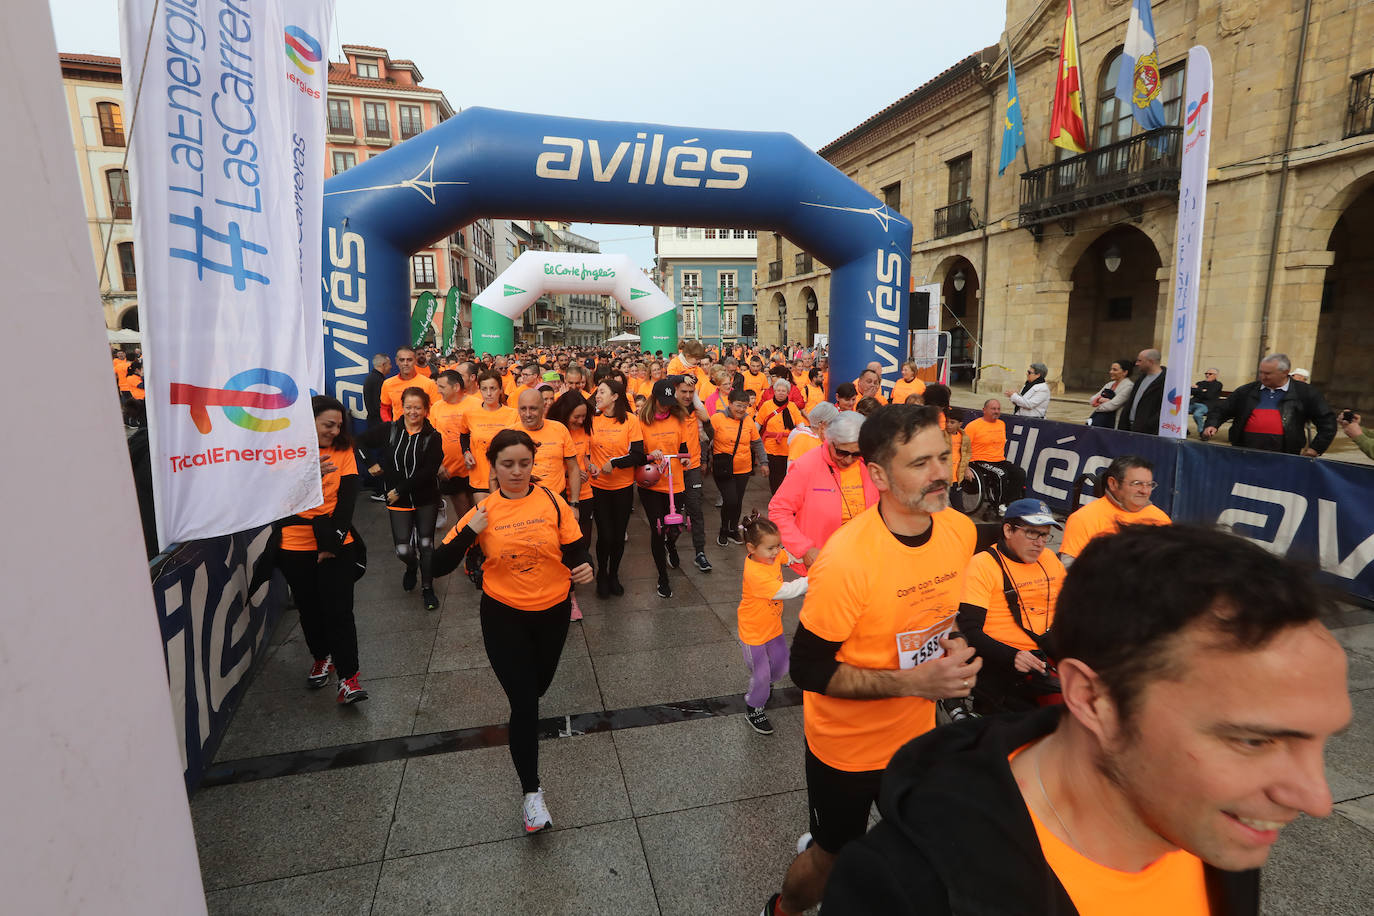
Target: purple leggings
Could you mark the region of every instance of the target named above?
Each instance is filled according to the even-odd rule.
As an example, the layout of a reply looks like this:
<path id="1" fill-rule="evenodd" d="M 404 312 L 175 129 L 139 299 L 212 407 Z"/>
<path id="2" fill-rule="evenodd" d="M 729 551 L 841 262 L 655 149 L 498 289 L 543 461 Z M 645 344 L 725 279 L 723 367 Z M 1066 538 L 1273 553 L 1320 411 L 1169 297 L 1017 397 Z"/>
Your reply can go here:
<path id="1" fill-rule="evenodd" d="M 765 705 L 769 697 L 772 683 L 779 681 L 788 674 L 789 666 L 789 652 L 784 633 L 780 634 L 762 645 L 756 646 L 742 643 L 743 655 L 751 673 L 750 685 L 745 697 L 746 704 L 752 708 L 759 708 Z"/>

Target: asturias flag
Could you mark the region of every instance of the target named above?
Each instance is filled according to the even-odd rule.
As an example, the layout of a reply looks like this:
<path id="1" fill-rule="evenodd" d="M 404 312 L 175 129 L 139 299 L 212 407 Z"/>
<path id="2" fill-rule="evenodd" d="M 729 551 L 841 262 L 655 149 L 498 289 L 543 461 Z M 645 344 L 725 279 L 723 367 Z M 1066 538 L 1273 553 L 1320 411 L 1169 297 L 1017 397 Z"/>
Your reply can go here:
<path id="1" fill-rule="evenodd" d="M 1007 166 L 1013 162 L 1017 151 L 1025 147 L 1025 134 L 1014 70 L 1010 56 L 1008 56 L 1008 80 L 1006 109 L 1004 115 L 1004 128 L 999 166 L 999 176 L 1003 174 Z"/>
<path id="2" fill-rule="evenodd" d="M 1161 83 L 1151 9 L 1149 0 L 1134 0 L 1120 63 L 1119 77 L 1114 96 L 1129 109 L 1144 130 L 1152 130 L 1165 126 L 1165 117 L 1160 99 Z"/>
<path id="3" fill-rule="evenodd" d="M 1078 153 L 1086 153 L 1088 146 L 1086 135 L 1078 54 L 1077 32 L 1072 0 L 1068 0 L 1066 18 L 1062 36 L 1055 95 L 1050 127 L 1050 141 L 1053 145 Z"/>

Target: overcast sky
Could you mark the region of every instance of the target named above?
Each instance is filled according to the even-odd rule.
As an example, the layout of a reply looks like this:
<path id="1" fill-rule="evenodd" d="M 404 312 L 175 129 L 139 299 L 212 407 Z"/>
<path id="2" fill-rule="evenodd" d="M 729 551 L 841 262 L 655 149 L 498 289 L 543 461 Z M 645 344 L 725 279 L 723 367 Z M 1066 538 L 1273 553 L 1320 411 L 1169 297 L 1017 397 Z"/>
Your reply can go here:
<path id="1" fill-rule="evenodd" d="M 386 47 L 393 57 L 415 60 L 427 86 L 442 89 L 455 110 L 475 105 L 575 117 L 653 122 L 726 129 L 786 131 L 814 149 L 826 144 L 968 54 L 997 42 L 1004 26 L 1005 0 L 790 0 L 697 0 L 693 2 L 608 0 L 497 2 L 438 0 L 337 0 L 331 57 L 340 59 L 340 42 Z M 58 46 L 62 51 L 119 55 L 116 0 L 50 0 Z M 628 252 L 645 267 L 652 263 L 652 244 L 647 227 L 574 225 L 578 232 L 607 241 L 602 250 Z"/>

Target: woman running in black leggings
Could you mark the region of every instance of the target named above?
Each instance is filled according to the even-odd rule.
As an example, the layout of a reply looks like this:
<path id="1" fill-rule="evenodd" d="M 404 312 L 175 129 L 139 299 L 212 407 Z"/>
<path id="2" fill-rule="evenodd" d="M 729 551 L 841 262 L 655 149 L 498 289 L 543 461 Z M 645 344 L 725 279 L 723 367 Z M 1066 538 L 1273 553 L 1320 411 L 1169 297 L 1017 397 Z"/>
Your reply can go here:
<path id="1" fill-rule="evenodd" d="M 419 577 L 425 609 L 437 610 L 439 603 L 433 588 L 433 559 L 435 530 L 440 499 L 437 475 L 443 456 L 441 435 L 427 420 L 429 396 L 422 388 L 412 386 L 402 393 L 402 417 L 361 433 L 356 439 L 362 448 L 381 448 L 381 461 L 370 468 L 370 473 L 383 475 L 395 551 L 405 566 L 402 585 L 406 591 L 413 590 Z"/>
<path id="2" fill-rule="evenodd" d="M 638 420 L 630 410 L 623 384 L 608 377 L 596 387 L 590 454 L 596 531 L 596 577 L 598 598 L 625 594 L 618 575 L 624 551 L 626 530 L 633 509 L 634 483 L 634 468 L 645 463 L 642 431 Z"/>
<path id="3" fill-rule="evenodd" d="M 442 576 L 457 568 L 467 550 L 477 543 L 485 555 L 480 616 L 486 655 L 510 702 L 509 749 L 523 792 L 522 809 L 527 834 L 552 827 L 538 773 L 538 702 L 554 679 L 569 625 L 569 594 L 572 583 L 588 583 L 594 578 L 579 525 L 569 504 L 551 490 L 531 482 L 535 445 L 524 430 L 503 430 L 495 435 L 487 451 L 499 489 L 464 517 L 435 552 L 435 571 Z"/>

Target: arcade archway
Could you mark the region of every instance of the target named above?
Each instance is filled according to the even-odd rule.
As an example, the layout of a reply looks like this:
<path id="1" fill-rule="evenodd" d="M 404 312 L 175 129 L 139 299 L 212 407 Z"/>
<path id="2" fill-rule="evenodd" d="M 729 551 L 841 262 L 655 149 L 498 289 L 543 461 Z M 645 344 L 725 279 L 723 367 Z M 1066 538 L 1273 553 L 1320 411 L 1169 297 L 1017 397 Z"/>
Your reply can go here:
<path id="1" fill-rule="evenodd" d="M 1097 237 L 1080 255 L 1071 274 L 1073 286 L 1069 299 L 1064 362 L 1061 376 L 1065 390 L 1095 389 L 1106 377 L 1111 361 L 1134 357 L 1142 349 L 1161 345 L 1157 332 L 1160 303 L 1160 284 L 1157 277 L 1162 261 L 1151 238 L 1132 226 L 1118 226 Z"/>
<path id="2" fill-rule="evenodd" d="M 1374 364 L 1369 357 L 1374 339 L 1374 261 L 1368 257 L 1369 238 L 1374 237 L 1374 183 L 1370 183 L 1342 213 L 1331 233 L 1327 247 L 1334 257 L 1323 286 L 1312 370 L 1314 383 L 1334 408 L 1356 407 L 1366 418 L 1374 414 Z"/>
<path id="3" fill-rule="evenodd" d="M 362 388 L 372 353 L 389 351 L 406 339 L 409 254 L 481 217 L 540 218 L 552 216 L 606 223 L 727 226 L 778 231 L 831 268 L 832 319 L 829 329 L 833 378 L 853 378 L 867 362 L 877 360 L 892 380 L 905 356 L 911 224 L 790 135 L 581 120 L 471 108 L 326 182 L 322 227 L 326 387 L 359 416 L 363 415 Z"/>

